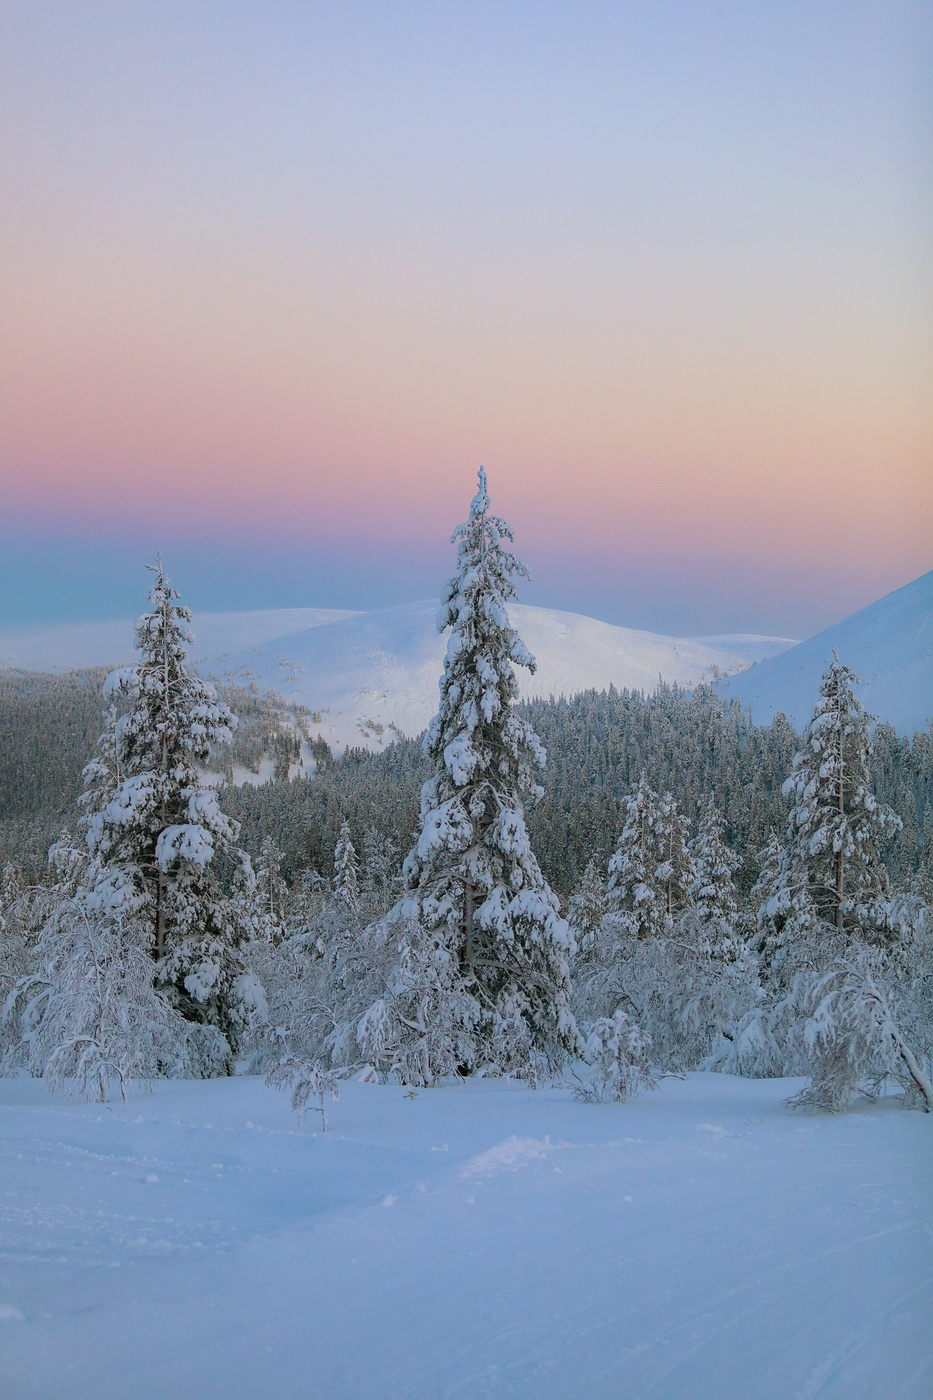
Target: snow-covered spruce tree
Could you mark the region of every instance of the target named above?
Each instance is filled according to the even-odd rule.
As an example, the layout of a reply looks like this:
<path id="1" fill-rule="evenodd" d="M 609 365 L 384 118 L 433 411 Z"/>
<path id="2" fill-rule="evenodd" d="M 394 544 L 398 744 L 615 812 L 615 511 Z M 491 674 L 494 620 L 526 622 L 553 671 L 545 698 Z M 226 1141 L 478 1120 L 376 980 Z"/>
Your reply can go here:
<path id="1" fill-rule="evenodd" d="M 704 805 L 697 835 L 690 844 L 690 855 L 693 863 L 694 875 L 689 892 L 690 900 L 700 919 L 724 919 L 733 923 L 738 915 L 738 902 L 734 876 L 739 864 L 738 857 L 725 842 L 722 816 L 711 797 Z"/>
<path id="2" fill-rule="evenodd" d="M 360 894 L 369 918 L 381 918 L 396 901 L 401 881 L 401 864 L 398 847 L 391 837 L 381 832 L 374 826 L 370 826 L 364 834 L 363 847 L 363 872 L 360 882 Z"/>
<path id="3" fill-rule="evenodd" d="M 661 798 L 658 809 L 657 833 L 661 860 L 655 872 L 655 878 L 662 887 L 666 917 L 673 922 L 690 904 L 690 890 L 696 878 L 687 840 L 688 825 L 672 795 L 668 792 Z"/>
<path id="4" fill-rule="evenodd" d="M 259 859 L 255 867 L 244 854 L 234 878 L 236 890 L 234 901 L 238 921 L 245 936 L 250 941 L 277 944 L 285 937 L 289 895 L 288 886 L 281 873 L 281 867 L 284 856 L 271 837 L 265 836 L 262 841 Z"/>
<path id="5" fill-rule="evenodd" d="M 628 938 L 656 938 L 671 926 L 668 910 L 668 891 L 658 877 L 658 870 L 664 862 L 663 829 L 660 800 L 643 772 L 636 789 L 621 799 L 625 816 L 621 836 L 609 863 L 608 902 L 614 924 Z"/>
<path id="6" fill-rule="evenodd" d="M 424 747 L 436 770 L 422 788 L 419 838 L 403 865 L 407 889 L 396 914 L 415 918 L 460 979 L 455 1000 L 465 991 L 476 1007 L 471 1014 L 476 1060 L 513 1064 L 537 1050 L 577 1050 L 580 1039 L 569 1006 L 568 958 L 573 947 L 571 934 L 529 844 L 522 803 L 541 793 L 533 774 L 547 757 L 533 729 L 512 710 L 518 693 L 514 665 L 535 669 L 535 661 L 509 623 L 506 605 L 516 594 L 514 579 L 527 571 L 504 545 L 513 538 L 508 524 L 490 514 L 485 472 L 481 470 L 468 521 L 453 533 L 458 545 L 458 570 L 443 596 L 436 625 L 449 636 L 438 711 L 425 736 Z"/>
<path id="7" fill-rule="evenodd" d="M 877 802 L 871 790 L 868 766 L 871 720 L 851 689 L 859 678 L 836 657 L 823 676 L 818 701 L 783 791 L 792 802 L 787 831 L 787 843 L 779 861 L 772 889 L 764 905 L 762 949 L 765 966 L 780 978 L 782 964 L 787 963 L 785 984 L 795 965 L 794 946 L 810 945 L 825 929 L 829 943 L 843 946 L 851 938 L 865 937 L 875 923 L 874 908 L 890 891 L 879 848 L 887 836 L 900 828 L 900 818 Z"/>
<path id="8" fill-rule="evenodd" d="M 218 703 L 214 688 L 197 677 L 186 663 L 190 616 L 164 572 L 160 556 L 150 594 L 151 610 L 140 618 L 135 631 L 139 663 L 109 675 L 104 694 L 113 700 L 97 757 L 85 770 L 84 819 L 89 860 L 81 882 L 87 911 L 135 918 L 150 932 L 157 982 L 187 1019 L 215 1024 L 234 1047 L 253 1010 L 256 990 L 237 949 L 242 936 L 234 906 L 215 877 L 211 862 L 219 849 L 235 857 L 238 826 L 221 812 L 216 792 L 201 776 L 213 743 L 230 743 L 236 720 L 226 705 Z M 121 698 L 126 712 L 117 713 Z"/>
<path id="9" fill-rule="evenodd" d="M 587 865 L 579 885 L 569 899 L 567 918 L 580 956 L 586 957 L 597 944 L 603 920 L 608 910 L 608 895 L 606 882 L 599 872 L 597 861 L 592 858 Z"/>
<path id="10" fill-rule="evenodd" d="M 335 894 L 352 912 L 359 908 L 359 888 L 358 861 L 355 849 L 351 839 L 349 823 L 345 820 L 341 825 L 335 849 L 333 885 Z"/>
<path id="11" fill-rule="evenodd" d="M 739 863 L 738 857 L 725 842 L 722 816 L 711 797 L 703 807 L 698 833 L 688 847 L 693 869 L 693 876 L 688 893 L 693 910 L 708 934 L 711 949 L 718 957 L 731 958 L 738 956 L 743 939 L 739 926 L 740 918 L 735 876 Z"/>

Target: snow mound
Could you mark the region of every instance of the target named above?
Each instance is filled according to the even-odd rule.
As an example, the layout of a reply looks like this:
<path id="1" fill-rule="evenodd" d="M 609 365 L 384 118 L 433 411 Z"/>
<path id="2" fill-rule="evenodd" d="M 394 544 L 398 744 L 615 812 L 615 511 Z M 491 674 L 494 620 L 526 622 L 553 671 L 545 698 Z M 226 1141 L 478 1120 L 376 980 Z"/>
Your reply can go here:
<path id="1" fill-rule="evenodd" d="M 547 1155 L 551 1145 L 549 1139 L 542 1141 L 532 1138 L 522 1138 L 512 1135 L 502 1142 L 474 1157 L 464 1165 L 461 1175 L 466 1179 L 487 1177 L 505 1170 L 513 1171 L 533 1161 L 539 1161 Z"/>
<path id="2" fill-rule="evenodd" d="M 799 730 L 808 722 L 818 695 L 820 680 L 836 649 L 840 659 L 862 678 L 856 690 L 866 708 L 905 735 L 926 727 L 933 719 L 933 570 L 795 647 L 760 662 L 741 674 L 719 682 L 718 689 L 726 699 L 738 698 L 751 711 L 754 722 L 766 725 L 782 710 Z"/>

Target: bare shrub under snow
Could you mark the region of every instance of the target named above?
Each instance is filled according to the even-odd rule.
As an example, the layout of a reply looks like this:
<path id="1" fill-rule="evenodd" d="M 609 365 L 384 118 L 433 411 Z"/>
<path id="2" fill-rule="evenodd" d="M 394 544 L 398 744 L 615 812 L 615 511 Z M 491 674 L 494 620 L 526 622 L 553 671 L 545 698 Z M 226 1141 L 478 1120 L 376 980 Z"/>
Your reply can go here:
<path id="1" fill-rule="evenodd" d="M 110 1080 L 116 1079 L 125 1098 L 130 1081 L 150 1081 L 157 1077 L 204 1077 L 229 1071 L 229 1045 L 217 1029 L 186 1022 L 154 988 L 150 936 L 140 924 L 114 915 L 93 914 L 74 900 L 52 904 L 42 932 L 40 955 L 32 969 L 15 983 L 6 1000 L 2 1019 L 10 1037 L 2 1068 L 7 1074 L 19 1068 L 42 1078 L 51 1090 L 63 1086 L 85 1097 L 106 1100 Z"/>
<path id="2" fill-rule="evenodd" d="M 643 1090 L 657 1087 L 649 1062 L 650 1036 L 620 1008 L 611 1018 L 602 1017 L 590 1026 L 585 1045 L 584 1057 L 590 1067 L 590 1077 L 588 1083 L 580 1083 L 574 1093 L 585 1102 L 624 1102 Z"/>
<path id="3" fill-rule="evenodd" d="M 933 1087 L 921 1053 L 909 1044 L 901 1020 L 896 993 L 886 981 L 883 957 L 877 949 L 861 948 L 823 973 L 799 977 L 789 998 L 796 1010 L 789 1039 L 811 1076 L 811 1082 L 790 1101 L 793 1106 L 842 1111 L 856 1093 L 876 1094 L 887 1079 L 904 1088 L 908 1104 L 933 1111 Z"/>

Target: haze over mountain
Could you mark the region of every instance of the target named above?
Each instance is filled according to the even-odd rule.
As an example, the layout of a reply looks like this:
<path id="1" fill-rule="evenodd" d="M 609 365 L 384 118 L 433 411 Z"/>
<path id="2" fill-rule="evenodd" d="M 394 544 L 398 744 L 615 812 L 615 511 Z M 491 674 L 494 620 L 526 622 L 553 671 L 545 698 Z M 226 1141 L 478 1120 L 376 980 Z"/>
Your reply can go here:
<path id="1" fill-rule="evenodd" d="M 689 688 L 724 673 L 717 687 L 725 698 L 740 698 L 757 723 L 768 723 L 780 709 L 800 729 L 811 715 L 823 671 L 835 650 L 862 677 L 858 692 L 869 710 L 907 734 L 933 719 L 933 570 L 806 641 L 741 633 L 682 638 L 611 625 L 579 614 L 513 603 L 512 621 L 538 661 L 536 674 L 518 669 L 521 696 L 569 695 L 593 686 L 653 690 L 661 679 Z M 426 600 L 366 613 L 316 607 L 194 614 L 192 659 L 207 673 L 272 689 L 320 714 L 320 731 L 337 749 L 353 743 L 377 748 L 399 734 L 416 734 L 435 711 L 446 640 L 435 631 L 436 601 Z M 0 667 L 62 672 L 83 666 L 128 664 L 134 658 L 132 621 L 125 620 L 0 633 Z"/>
<path id="2" fill-rule="evenodd" d="M 800 729 L 808 720 L 813 709 L 822 675 L 835 652 L 862 678 L 856 692 L 868 710 L 907 735 L 933 721 L 933 571 L 929 572 L 789 650 L 762 660 L 748 670 L 718 683 L 718 689 L 725 698 L 738 698 L 751 709 L 754 722 L 767 725 L 780 710 Z"/>
<path id="3" fill-rule="evenodd" d="M 436 710 L 446 639 L 436 631 L 437 602 L 430 600 L 360 614 L 323 609 L 298 609 L 194 615 L 195 643 L 190 654 L 204 672 L 244 683 L 252 680 L 310 708 L 319 718 L 316 726 L 336 749 L 355 743 L 378 748 L 400 734 L 420 733 Z M 610 625 L 578 614 L 513 603 L 512 621 L 538 661 L 535 675 L 518 668 L 522 696 L 571 695 L 587 688 L 625 687 L 652 691 L 661 679 L 690 687 L 793 645 L 791 639 L 735 635 L 697 639 L 679 638 Z M 0 666 L 59 671 L 92 665 L 121 665 L 133 661 L 132 623 L 124 621 L 0 635 Z"/>
<path id="4" fill-rule="evenodd" d="M 95 666 L 116 666 L 130 664 L 134 661 L 134 620 L 129 618 L 113 621 L 72 624 L 16 630 L 0 633 L 0 669 L 23 669 L 55 673 Z M 292 608 L 195 614 L 192 625 L 196 641 L 190 652 L 192 661 L 216 665 L 228 654 L 269 641 L 285 633 L 311 628 L 356 615 L 352 611 L 321 608 Z"/>

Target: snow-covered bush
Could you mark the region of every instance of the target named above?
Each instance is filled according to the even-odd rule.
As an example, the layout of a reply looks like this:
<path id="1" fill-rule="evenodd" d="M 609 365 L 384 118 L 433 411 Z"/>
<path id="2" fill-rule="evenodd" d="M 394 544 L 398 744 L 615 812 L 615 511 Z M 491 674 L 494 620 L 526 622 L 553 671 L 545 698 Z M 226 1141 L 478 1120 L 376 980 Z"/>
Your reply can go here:
<path id="1" fill-rule="evenodd" d="M 876 916 L 885 923 L 886 939 L 882 945 L 842 938 L 833 926 L 817 926 L 794 944 L 796 970 L 789 989 L 767 993 L 739 1022 L 730 1042 L 722 1044 L 702 1066 L 752 1077 L 806 1075 L 812 1081 L 793 1102 L 797 1105 L 842 1110 L 857 1092 L 874 1093 L 886 1079 L 905 1087 L 907 1104 L 933 1108 L 927 1096 L 933 1052 L 933 917 L 929 908 L 915 897 L 901 896 L 876 906 Z"/>
<path id="2" fill-rule="evenodd" d="M 610 918 L 605 919 L 600 935 L 588 953 L 574 963 L 574 1011 L 582 1026 L 614 1015 L 620 1008 L 639 1025 L 651 1039 L 653 1061 L 661 1070 L 677 1072 L 693 1069 L 732 1035 L 746 1013 L 760 1001 L 756 958 L 746 949 L 737 946 L 733 926 L 726 921 L 702 917 L 694 910 L 685 910 L 664 936 L 634 940 Z"/>
<path id="3" fill-rule="evenodd" d="M 579 1084 L 575 1095 L 587 1102 L 624 1102 L 643 1090 L 656 1088 L 656 1080 L 652 1072 L 648 1053 L 651 1047 L 651 1037 L 622 1010 L 618 1009 L 612 1017 L 600 1018 L 589 1027 L 583 1056 L 591 1068 L 589 1082 Z"/>
<path id="4" fill-rule="evenodd" d="M 842 1111 L 857 1092 L 875 1094 L 887 1079 L 904 1087 L 908 1104 L 933 1111 L 933 1088 L 923 1054 L 908 1042 L 898 1015 L 897 998 L 884 975 L 884 956 L 878 949 L 862 947 L 822 974 L 800 975 L 789 998 L 795 1010 L 790 1039 L 811 1078 L 809 1084 L 790 1102 L 795 1106 Z"/>
<path id="5" fill-rule="evenodd" d="M 52 905 L 44 925 L 36 965 L 18 980 L 5 1001 L 2 1021 L 12 1030 L 3 1067 L 6 1073 L 22 1068 L 44 1080 L 51 1089 L 64 1085 L 87 1097 L 106 1098 L 110 1080 L 116 1079 L 125 1098 L 131 1080 L 148 1081 L 158 1077 L 202 1077 L 230 1071 L 229 1046 L 216 1028 L 187 1023 L 154 988 L 149 931 L 140 922 L 91 911 L 74 899 Z"/>
<path id="6" fill-rule="evenodd" d="M 403 1083 L 428 1087 L 441 1078 L 474 1068 L 480 1054 L 477 1031 L 481 1018 L 480 1006 L 470 993 L 445 940 L 410 917 L 399 916 L 369 930 L 371 945 L 378 944 L 385 954 L 385 972 L 381 993 L 366 1009 L 355 1026 L 355 1041 L 365 1059 L 382 1077 L 397 1076 Z"/>
<path id="7" fill-rule="evenodd" d="M 290 1055 L 286 1052 L 273 1059 L 266 1074 L 266 1083 L 273 1088 L 290 1087 L 292 1091 L 292 1108 L 299 1116 L 306 1112 L 312 1100 L 318 1101 L 311 1107 L 321 1114 L 323 1130 L 327 1129 L 326 1101 L 336 1102 L 339 1097 L 339 1080 L 335 1073 L 325 1068 L 319 1060 L 306 1060 Z"/>

